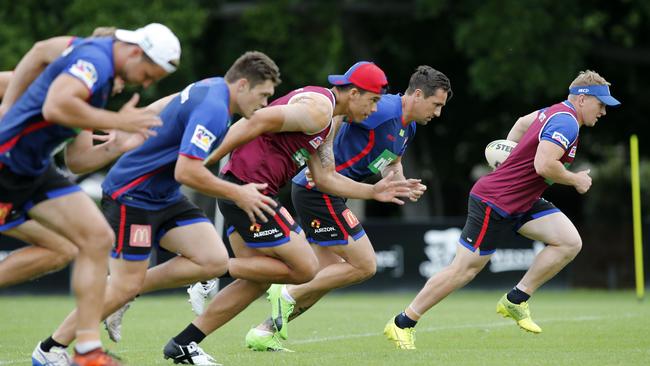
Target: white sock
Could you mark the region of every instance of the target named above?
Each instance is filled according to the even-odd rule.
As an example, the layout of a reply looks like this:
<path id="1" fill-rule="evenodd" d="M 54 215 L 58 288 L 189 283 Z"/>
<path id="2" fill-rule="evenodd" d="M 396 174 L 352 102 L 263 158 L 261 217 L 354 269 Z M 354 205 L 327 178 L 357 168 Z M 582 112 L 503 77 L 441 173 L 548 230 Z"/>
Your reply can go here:
<path id="1" fill-rule="evenodd" d="M 102 342 L 98 340 L 96 341 L 80 342 L 75 345 L 75 350 L 80 354 L 84 354 L 96 349 L 102 347 Z"/>
<path id="2" fill-rule="evenodd" d="M 273 332 L 257 328 L 255 328 L 255 334 L 259 336 L 268 336 L 273 334 Z"/>
<path id="3" fill-rule="evenodd" d="M 296 302 L 295 300 L 289 293 L 286 285 L 285 284 L 282 288 L 281 293 L 283 298 L 292 304 L 295 304 Z"/>

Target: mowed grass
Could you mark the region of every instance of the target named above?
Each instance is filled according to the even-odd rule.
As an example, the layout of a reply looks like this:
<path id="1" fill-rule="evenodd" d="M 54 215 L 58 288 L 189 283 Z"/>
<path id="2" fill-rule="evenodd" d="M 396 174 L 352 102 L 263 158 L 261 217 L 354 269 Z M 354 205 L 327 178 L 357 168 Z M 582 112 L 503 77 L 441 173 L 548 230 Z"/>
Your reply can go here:
<path id="1" fill-rule="evenodd" d="M 577 291 L 559 291 L 541 290 L 531 301 L 532 316 L 544 330 L 540 335 L 525 333 L 511 321 L 495 314 L 495 304 L 502 292 L 464 291 L 452 295 L 427 314 L 417 326 L 417 351 L 395 350 L 383 337 L 382 330 L 388 319 L 408 305 L 414 293 L 380 294 L 334 294 L 325 298 L 307 313 L 291 323 L 290 340 L 284 344 L 296 353 L 260 353 L 246 350 L 243 339 L 249 328 L 263 320 L 270 310 L 267 301 L 258 300 L 231 322 L 208 337 L 200 346 L 225 365 L 315 365 L 559 365 L 650 365 L 650 302 L 638 303 L 632 292 Z M 186 299 L 180 296 L 142 296 L 126 314 L 121 344 L 113 344 L 104 336 L 104 344 L 130 365 L 156 365 L 173 364 L 162 358 L 162 346 L 194 318 Z M 4 297 L 0 298 L 0 365 L 30 365 L 30 355 L 37 342 L 50 334 L 71 308 L 73 301 L 70 297 Z"/>

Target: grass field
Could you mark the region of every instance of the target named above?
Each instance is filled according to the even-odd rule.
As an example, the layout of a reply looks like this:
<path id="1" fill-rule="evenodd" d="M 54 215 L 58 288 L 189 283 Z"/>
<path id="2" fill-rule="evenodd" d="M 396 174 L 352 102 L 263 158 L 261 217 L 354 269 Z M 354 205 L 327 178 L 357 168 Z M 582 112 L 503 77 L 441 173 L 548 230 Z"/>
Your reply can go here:
<path id="1" fill-rule="evenodd" d="M 269 309 L 265 301 L 259 300 L 233 321 L 207 338 L 200 346 L 225 365 L 319 365 L 626 365 L 650 365 L 650 303 L 637 303 L 632 292 L 567 291 L 542 291 L 536 295 L 531 303 L 533 317 L 543 329 L 543 334 L 535 335 L 523 332 L 510 320 L 499 317 L 494 311 L 495 304 L 502 293 L 470 291 L 455 293 L 426 315 L 417 328 L 417 350 L 408 352 L 394 350 L 381 333 L 386 321 L 409 302 L 413 294 L 344 294 L 327 297 L 313 309 L 290 324 L 290 340 L 285 345 L 297 352 L 293 353 L 260 353 L 247 350 L 242 343 L 248 328 L 264 319 Z M 168 339 L 186 326 L 193 317 L 185 298 L 177 296 L 147 296 L 139 299 L 126 314 L 122 342 L 116 345 L 105 339 L 105 344 L 129 365 L 162 365 L 172 363 L 163 359 L 161 349 Z M 49 335 L 74 303 L 69 297 L 5 297 L 0 298 L 0 365 L 30 365 L 30 355 L 36 343 Z"/>

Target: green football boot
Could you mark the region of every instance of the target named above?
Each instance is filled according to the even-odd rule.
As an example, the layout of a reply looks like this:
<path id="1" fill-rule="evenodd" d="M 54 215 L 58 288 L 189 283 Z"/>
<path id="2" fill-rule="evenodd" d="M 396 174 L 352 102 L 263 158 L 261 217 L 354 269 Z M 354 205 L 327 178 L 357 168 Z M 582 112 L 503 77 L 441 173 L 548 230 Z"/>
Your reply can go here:
<path id="1" fill-rule="evenodd" d="M 389 320 L 384 329 L 384 334 L 390 342 L 391 341 L 398 349 L 411 350 L 416 349 L 415 344 L 415 328 L 399 328 L 395 323 L 395 316 Z"/>
<path id="2" fill-rule="evenodd" d="M 245 342 L 247 347 L 253 351 L 274 352 L 295 352 L 291 350 L 284 347 L 283 346 L 275 333 L 269 331 L 259 330 L 255 328 L 250 329 L 245 338 Z"/>
<path id="3" fill-rule="evenodd" d="M 496 308 L 496 312 L 507 318 L 511 318 L 515 320 L 518 325 L 525 330 L 534 333 L 541 333 L 542 329 L 531 319 L 530 310 L 527 302 L 523 302 L 520 304 L 514 304 L 507 299 L 507 293 L 498 301 Z"/>
<path id="4" fill-rule="evenodd" d="M 278 335 L 283 339 L 288 339 L 288 319 L 294 308 L 295 303 L 292 303 L 286 300 L 282 295 L 282 288 L 286 285 L 273 284 L 267 291 L 267 299 L 271 302 L 272 310 L 271 316 L 273 323 Z"/>

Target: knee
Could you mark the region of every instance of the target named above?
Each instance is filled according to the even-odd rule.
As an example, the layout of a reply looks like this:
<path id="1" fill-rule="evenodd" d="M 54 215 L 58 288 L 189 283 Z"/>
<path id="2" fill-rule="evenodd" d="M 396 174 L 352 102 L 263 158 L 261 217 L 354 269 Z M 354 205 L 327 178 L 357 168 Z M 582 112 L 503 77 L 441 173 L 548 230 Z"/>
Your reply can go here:
<path id="1" fill-rule="evenodd" d="M 369 279 L 375 275 L 376 271 L 376 260 L 369 260 L 361 263 L 357 266 L 355 266 L 357 274 L 356 278 L 356 282 L 361 282 Z"/>
<path id="2" fill-rule="evenodd" d="M 228 269 L 229 259 L 226 252 L 226 255 L 214 255 L 204 259 L 201 264 L 202 269 L 204 273 L 204 277 L 207 279 L 210 279 L 222 276 Z"/>
<path id="3" fill-rule="evenodd" d="M 476 276 L 482 269 L 482 267 L 478 267 L 469 265 L 458 265 L 454 266 L 451 266 L 450 269 L 452 272 L 452 278 L 457 279 L 459 283 L 466 284 L 473 280 Z"/>
<path id="4" fill-rule="evenodd" d="M 565 250 L 566 254 L 569 259 L 574 259 L 581 250 L 582 246 L 582 241 L 580 237 L 581 236 L 576 236 L 568 240 L 566 240 L 562 245 L 562 246 Z"/>
<path id="5" fill-rule="evenodd" d="M 63 268 L 72 261 L 76 257 L 78 253 L 78 249 L 72 245 L 68 244 L 63 246 L 57 251 L 57 255 L 52 259 L 52 264 L 54 268 Z"/>
<path id="6" fill-rule="evenodd" d="M 97 253 L 105 256 L 110 251 L 115 241 L 115 235 L 111 228 L 106 224 L 97 224 L 82 231 L 78 239 L 78 245 L 79 251 Z"/>
<path id="7" fill-rule="evenodd" d="M 313 260 L 306 261 L 297 267 L 292 269 L 292 283 L 297 284 L 305 283 L 311 281 L 315 277 L 318 272 L 319 267 L 318 262 L 314 256 Z"/>
<path id="8" fill-rule="evenodd" d="M 136 280 L 135 278 L 131 280 L 115 278 L 111 278 L 109 285 L 109 289 L 112 295 L 115 299 L 121 303 L 125 303 L 133 299 L 140 294 L 141 290 L 142 290 L 143 280 Z"/>

